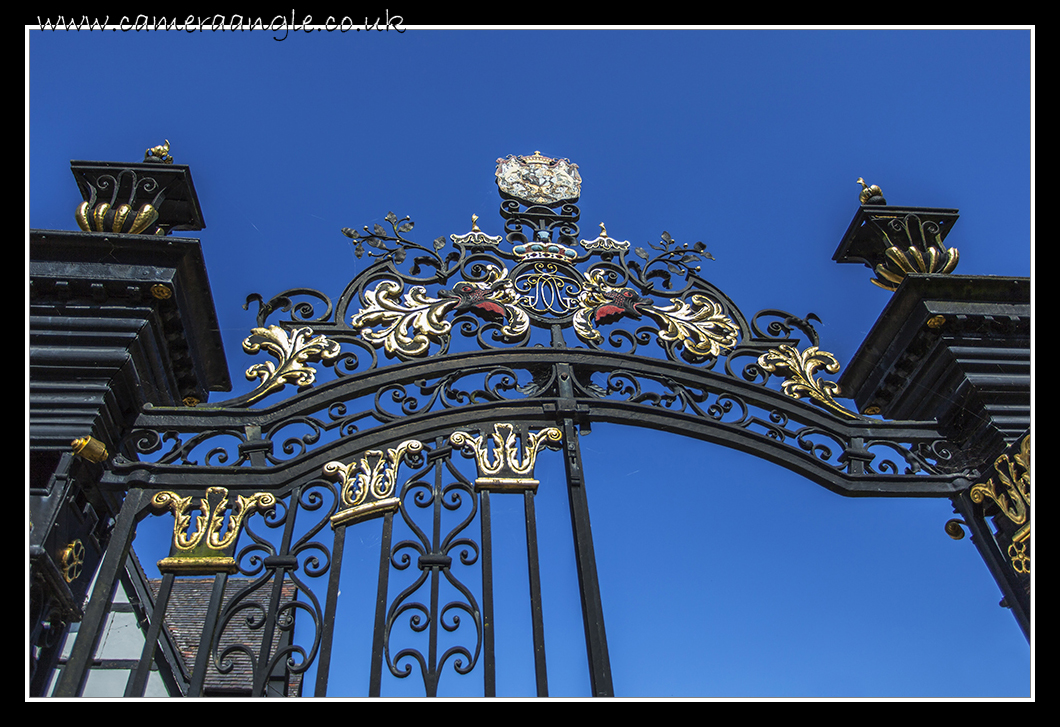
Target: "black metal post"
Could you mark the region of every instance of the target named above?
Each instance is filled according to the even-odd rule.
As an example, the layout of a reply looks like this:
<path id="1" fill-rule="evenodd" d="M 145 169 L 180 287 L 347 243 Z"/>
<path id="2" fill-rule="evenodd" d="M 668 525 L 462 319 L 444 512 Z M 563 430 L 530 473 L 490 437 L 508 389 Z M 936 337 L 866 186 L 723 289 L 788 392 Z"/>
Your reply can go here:
<path id="1" fill-rule="evenodd" d="M 528 488 L 524 493 L 529 582 L 537 693 L 539 697 L 548 697 L 547 672 L 545 654 L 543 611 L 541 595 L 540 578 L 534 499 L 534 491 Z"/>
<path id="2" fill-rule="evenodd" d="M 388 588 L 388 582 L 393 525 L 393 512 L 387 512 L 384 516 L 383 528 L 380 549 L 380 557 L 375 619 L 370 673 L 369 696 L 379 698 L 381 690 L 381 677 L 386 620 Z"/>
<path id="3" fill-rule="evenodd" d="M 565 457 L 574 544 L 580 586 L 592 695 L 604 697 L 614 696 L 598 576 L 597 572 L 578 436 L 573 421 L 566 417 L 563 422 Z"/>
<path id="4" fill-rule="evenodd" d="M 331 657 L 331 651 L 340 582 L 341 561 L 343 556 L 346 525 L 335 528 L 331 570 L 326 603 L 320 654 L 317 669 L 315 697 L 325 697 L 327 692 Z"/>
<path id="5" fill-rule="evenodd" d="M 490 493 L 487 489 L 480 492 L 480 515 L 482 559 L 482 593 L 484 697 L 496 697 L 496 678 L 493 597 L 492 554 Z"/>

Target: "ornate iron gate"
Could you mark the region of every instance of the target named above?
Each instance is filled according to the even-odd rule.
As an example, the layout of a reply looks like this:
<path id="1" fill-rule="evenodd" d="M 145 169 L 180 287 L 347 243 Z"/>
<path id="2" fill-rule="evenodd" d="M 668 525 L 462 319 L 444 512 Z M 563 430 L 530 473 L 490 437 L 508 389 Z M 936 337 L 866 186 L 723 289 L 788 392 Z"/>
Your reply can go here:
<path id="1" fill-rule="evenodd" d="M 471 231 L 424 244 L 409 238 L 414 222 L 389 213 L 385 227 L 342 230 L 369 264 L 335 300 L 305 287 L 247 301 L 257 305 L 257 325 L 242 345 L 247 354 L 271 356 L 246 370 L 255 390 L 224 403 L 144 408 L 105 467 L 98 486 L 125 495 L 75 644 L 55 693 L 74 696 L 83 688 L 106 609 L 127 563 L 139 522 L 162 514 L 173 520 L 170 556 L 161 561 L 142 654 L 125 693 L 140 696 L 159 645 L 175 584 L 204 577 L 208 603 L 175 682 L 184 695 L 209 694 L 210 679 L 242 668 L 256 697 L 315 666 L 315 683 L 300 685 L 301 693 L 325 696 L 337 657 L 333 645 L 343 561 L 350 535 L 369 521 L 382 521 L 374 602 L 369 694 L 380 696 L 384 676 L 420 680 L 429 697 L 452 675 L 478 675 L 484 696 L 496 694 L 493 532 L 490 507 L 500 496 L 523 499 L 536 692 L 548 695 L 535 510 L 535 463 L 551 449 L 564 463 L 592 693 L 603 697 L 613 692 L 578 436 L 596 422 L 619 423 L 668 431 L 756 454 L 845 496 L 954 497 L 979 543 L 997 539 L 983 521 L 991 502 L 1011 511 L 1013 501 L 998 487 L 973 486 L 985 471 L 937 421 L 882 421 L 840 404 L 838 385 L 821 377 L 839 371 L 839 362 L 820 346 L 814 318 L 767 309 L 749 317 L 699 273 L 709 254 L 701 243 L 679 242 L 666 233 L 646 249 L 611 237 L 602 224 L 595 239 L 580 239 L 577 166 L 537 154 L 497 160 L 505 237 L 487 235 L 472 217 Z M 1025 529 L 1009 535 L 1008 553 L 1029 571 L 1029 518 Z M 1021 470 L 1001 473 L 1029 503 L 1029 434 Z"/>

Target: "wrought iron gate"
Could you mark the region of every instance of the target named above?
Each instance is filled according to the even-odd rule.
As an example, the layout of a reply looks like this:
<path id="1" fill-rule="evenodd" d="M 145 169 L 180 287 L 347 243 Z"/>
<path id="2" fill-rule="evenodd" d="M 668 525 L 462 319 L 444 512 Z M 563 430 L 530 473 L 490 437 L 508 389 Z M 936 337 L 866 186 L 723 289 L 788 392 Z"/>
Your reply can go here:
<path id="1" fill-rule="evenodd" d="M 173 678 L 181 694 L 203 695 L 238 671 L 255 697 L 280 692 L 325 696 L 337 661 L 334 639 L 344 557 L 358 528 L 381 526 L 372 608 L 369 695 L 381 695 L 385 677 L 422 682 L 422 693 L 434 697 L 444 679 L 473 678 L 487 697 L 496 694 L 494 579 L 499 566 L 494 559 L 491 507 L 501 498 L 522 498 L 536 694 L 548 695 L 535 503 L 539 457 L 561 457 L 565 474 L 592 695 L 614 694 L 578 435 L 596 423 L 620 423 L 672 432 L 756 454 L 846 496 L 972 497 L 982 469 L 933 421 L 883 421 L 851 410 L 838 400 L 838 386 L 819 375 L 838 373 L 839 362 L 820 346 L 814 318 L 767 309 L 749 317 L 701 274 L 707 249 L 663 235 L 645 248 L 610 237 L 603 225 L 595 239 L 579 239 L 577 166 L 536 154 L 497 160 L 505 236 L 490 236 L 479 228 L 424 244 L 412 240 L 413 221 L 389 213 L 385 227 L 342 230 L 369 264 L 335 300 L 305 287 L 247 301 L 257 307 L 257 325 L 242 345 L 247 354 L 271 356 L 246 370 L 256 389 L 233 400 L 194 406 L 145 408 L 107 463 L 98 486 L 125 495 L 80 630 L 55 694 L 76 695 L 84 686 L 108 603 L 131 560 L 133 538 L 145 517 L 172 523 L 170 555 L 157 563 L 163 577 L 153 585 L 143 652 L 125 693 L 140 696 L 162 641 L 175 632 L 171 606 L 182 583 L 196 581 L 202 594 L 201 629 L 184 637 L 184 659 Z M 964 523 L 983 523 L 984 504 L 1009 502 L 994 489 L 968 506 Z M 1029 520 L 1025 534 L 1011 539 L 1029 569 Z M 1029 436 L 1025 448 L 1029 502 Z M 995 536 L 976 525 L 980 541 Z M 313 667 L 314 683 L 299 681 Z"/>

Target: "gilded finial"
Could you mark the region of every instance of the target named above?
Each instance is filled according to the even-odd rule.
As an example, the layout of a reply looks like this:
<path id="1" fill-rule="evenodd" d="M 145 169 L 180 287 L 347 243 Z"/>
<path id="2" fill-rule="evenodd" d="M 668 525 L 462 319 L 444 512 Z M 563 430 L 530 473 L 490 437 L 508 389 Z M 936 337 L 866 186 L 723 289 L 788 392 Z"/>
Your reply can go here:
<path id="1" fill-rule="evenodd" d="M 607 238 L 608 236 L 605 226 L 604 222 L 599 223 L 599 224 L 601 231 L 600 237 L 603 238 Z"/>
<path id="2" fill-rule="evenodd" d="M 856 182 L 862 186 L 862 190 L 859 195 L 860 203 L 863 205 L 869 204 L 878 205 L 886 205 L 886 201 L 883 197 L 882 189 L 876 185 L 867 185 L 863 179 L 859 177 Z"/>
<path id="3" fill-rule="evenodd" d="M 155 146 L 147 149 L 145 155 L 144 162 L 157 162 L 173 164 L 173 157 L 169 155 L 170 143 L 167 138 L 164 145 Z"/>
<path id="4" fill-rule="evenodd" d="M 479 218 L 477 214 L 473 214 L 472 217 L 473 226 L 472 227 L 472 232 L 481 232 L 481 231 L 477 224 L 477 219 Z"/>

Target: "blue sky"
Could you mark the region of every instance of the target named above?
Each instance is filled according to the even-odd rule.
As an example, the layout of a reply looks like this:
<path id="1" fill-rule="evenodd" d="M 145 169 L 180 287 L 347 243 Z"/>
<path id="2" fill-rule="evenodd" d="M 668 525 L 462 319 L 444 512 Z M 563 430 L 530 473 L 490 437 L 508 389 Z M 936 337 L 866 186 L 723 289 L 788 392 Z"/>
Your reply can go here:
<path id="1" fill-rule="evenodd" d="M 169 138 L 176 163 L 190 165 L 207 226 L 200 234 L 236 395 L 252 389 L 241 373 L 255 361 L 239 348 L 255 318 L 241 307 L 250 293 L 270 295 L 300 285 L 336 296 L 362 266 L 340 229 L 380 223 L 389 211 L 413 217 L 418 242 L 469 231 L 473 213 L 487 234 L 503 234 L 493 167 L 498 157 L 534 152 L 571 159 L 581 168 L 581 237 L 592 238 L 603 221 L 611 237 L 643 245 L 667 231 L 678 241 L 703 241 L 714 257 L 702 272 L 749 315 L 765 307 L 820 316 L 821 346 L 847 363 L 889 299 L 866 268 L 830 260 L 858 205 L 858 176 L 881 186 L 891 205 L 959 208 L 961 216 L 947 243 L 961 250 L 960 274 L 1030 276 L 1033 232 L 1032 30 L 763 30 L 425 29 L 408 16 L 406 32 L 291 33 L 281 42 L 267 32 L 29 32 L 28 48 L 29 226 L 72 230 L 78 195 L 68 160 L 140 161 L 144 150 Z M 768 462 L 690 439 L 601 425 L 582 441 L 616 694 L 629 697 L 995 698 L 1031 696 L 1033 654 L 970 541 L 953 542 L 942 530 L 952 511 L 947 499 L 845 499 Z M 574 697 L 589 693 L 570 570 L 560 545 L 569 530 L 560 468 L 543 461 L 538 510 L 542 541 L 558 545 L 542 553 L 551 694 Z M 498 677 L 501 695 L 530 694 L 533 683 Z"/>

